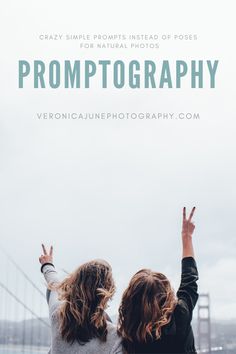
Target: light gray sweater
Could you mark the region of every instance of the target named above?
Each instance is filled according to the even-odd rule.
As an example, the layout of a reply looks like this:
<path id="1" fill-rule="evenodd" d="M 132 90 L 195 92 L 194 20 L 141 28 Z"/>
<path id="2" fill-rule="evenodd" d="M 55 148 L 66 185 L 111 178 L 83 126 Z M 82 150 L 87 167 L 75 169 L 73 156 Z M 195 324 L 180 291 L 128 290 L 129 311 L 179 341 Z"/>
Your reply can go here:
<path id="1" fill-rule="evenodd" d="M 53 354 L 119 354 L 123 353 L 122 352 L 121 340 L 117 334 L 116 327 L 108 321 L 107 326 L 108 333 L 106 342 L 102 342 L 97 338 L 92 339 L 87 344 L 81 345 L 77 342 L 70 344 L 63 340 L 61 337 L 59 329 L 58 311 L 57 311 L 61 303 L 58 299 L 58 295 L 56 291 L 50 291 L 47 297 L 49 308 L 49 315 L 51 326 L 51 348 L 50 353 Z M 43 267 L 42 271 L 46 280 L 47 284 L 51 284 L 60 282 L 59 281 L 57 272 L 52 265 L 47 264 Z"/>

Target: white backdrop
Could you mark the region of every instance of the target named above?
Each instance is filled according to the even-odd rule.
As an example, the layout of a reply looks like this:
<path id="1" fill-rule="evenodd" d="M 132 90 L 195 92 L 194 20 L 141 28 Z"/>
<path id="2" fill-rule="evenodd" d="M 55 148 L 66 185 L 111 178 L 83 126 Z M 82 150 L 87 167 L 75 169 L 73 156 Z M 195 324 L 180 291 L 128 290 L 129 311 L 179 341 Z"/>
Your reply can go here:
<path id="1" fill-rule="evenodd" d="M 42 283 L 38 261 L 41 241 L 55 246 L 55 264 L 60 268 L 72 270 L 83 261 L 93 258 L 104 258 L 111 262 L 118 289 L 110 310 L 111 314 L 115 313 L 123 290 L 132 274 L 142 267 L 150 267 L 167 273 L 177 290 L 180 276 L 181 245 L 180 238 L 182 206 L 196 206 L 196 227 L 195 238 L 196 256 L 200 272 L 200 291 L 211 293 L 213 317 L 228 319 L 236 316 L 235 180 L 235 74 L 234 1 L 145 1 L 49 1 L 33 2 L 29 0 L 13 1 L 9 0 L 1 11 L 1 73 L 0 186 L 1 244 L 37 283 Z M 79 59 L 164 60 L 219 59 L 219 66 L 216 78 L 216 89 L 146 90 L 117 89 L 64 90 L 37 90 L 27 86 L 22 90 L 18 89 L 17 62 L 21 60 Z M 110 50 L 80 50 L 76 41 L 40 41 L 38 35 L 57 33 L 128 33 L 145 34 L 162 33 L 197 34 L 197 41 L 173 41 L 161 43 L 159 50 Z M 148 112 L 200 112 L 200 120 L 37 120 L 36 112 L 75 112 Z"/>

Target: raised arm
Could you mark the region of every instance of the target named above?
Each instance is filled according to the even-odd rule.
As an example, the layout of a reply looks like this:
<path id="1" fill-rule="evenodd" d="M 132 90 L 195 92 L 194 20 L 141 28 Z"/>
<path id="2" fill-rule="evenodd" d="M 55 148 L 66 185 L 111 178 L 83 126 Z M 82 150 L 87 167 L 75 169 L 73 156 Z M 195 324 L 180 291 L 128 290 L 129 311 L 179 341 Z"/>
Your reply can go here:
<path id="1" fill-rule="evenodd" d="M 49 251 L 48 253 L 44 245 L 42 245 L 43 253 L 39 258 L 39 262 L 41 263 L 41 272 L 42 272 L 47 283 L 49 287 L 59 282 L 59 280 L 57 272 L 53 264 L 53 247 L 51 246 Z M 46 298 L 47 296 L 47 301 L 49 306 L 49 310 L 50 314 L 52 313 L 59 303 L 58 296 L 57 292 L 53 290 L 53 291 L 48 288 L 47 291 Z"/>
<path id="2" fill-rule="evenodd" d="M 182 254 L 183 258 L 189 257 L 193 257 L 194 259 L 194 251 L 193 246 L 192 237 L 195 227 L 195 226 L 192 221 L 192 217 L 193 217 L 195 211 L 195 207 L 194 206 L 190 214 L 189 218 L 186 217 L 186 209 L 184 206 L 183 210 L 183 214 L 182 233 L 182 243 L 183 249 Z"/>
<path id="3" fill-rule="evenodd" d="M 195 210 L 195 206 L 191 212 L 189 218 L 186 218 L 186 208 L 183 208 L 183 219 L 182 232 L 183 254 L 182 262 L 181 283 L 177 295 L 178 299 L 188 312 L 189 316 L 190 321 L 192 317 L 192 312 L 196 304 L 198 297 L 198 285 L 197 287 L 198 273 L 197 266 L 194 257 L 194 253 L 193 246 L 192 237 L 195 227 L 192 221 L 192 218 Z"/>

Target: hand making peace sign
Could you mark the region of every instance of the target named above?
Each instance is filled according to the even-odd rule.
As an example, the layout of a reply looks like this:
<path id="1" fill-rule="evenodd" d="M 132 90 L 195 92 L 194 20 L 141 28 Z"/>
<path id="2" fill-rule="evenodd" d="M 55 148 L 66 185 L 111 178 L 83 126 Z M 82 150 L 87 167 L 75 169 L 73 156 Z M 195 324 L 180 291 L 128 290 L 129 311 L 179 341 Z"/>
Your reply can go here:
<path id="1" fill-rule="evenodd" d="M 49 253 L 48 253 L 44 244 L 42 244 L 43 253 L 44 254 L 39 257 L 39 261 L 42 265 L 46 263 L 53 263 L 53 246 L 50 247 Z"/>
<path id="2" fill-rule="evenodd" d="M 186 209 L 184 206 L 183 211 L 183 218 L 182 231 L 182 235 L 183 239 L 187 238 L 192 237 L 193 231 L 194 233 L 195 226 L 193 222 L 192 223 L 192 218 L 194 214 L 196 208 L 194 207 L 193 207 L 191 212 L 189 218 L 186 218 Z"/>

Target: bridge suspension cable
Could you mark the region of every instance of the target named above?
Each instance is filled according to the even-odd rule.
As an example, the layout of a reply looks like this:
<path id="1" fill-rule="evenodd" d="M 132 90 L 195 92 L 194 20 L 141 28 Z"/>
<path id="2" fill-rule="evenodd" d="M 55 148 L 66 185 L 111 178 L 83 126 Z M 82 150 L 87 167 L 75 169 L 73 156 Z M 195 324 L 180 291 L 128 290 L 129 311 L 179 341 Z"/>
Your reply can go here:
<path id="1" fill-rule="evenodd" d="M 45 295 L 41 290 L 23 270 L 13 259 L 1 246 L 0 249 L 1 251 L 7 258 L 15 267 L 23 276 L 36 290 L 44 299 L 45 297 Z"/>
<path id="2" fill-rule="evenodd" d="M 15 301 L 16 301 L 23 306 L 25 310 L 26 310 L 32 315 L 36 318 L 42 323 L 48 327 L 50 327 L 50 326 L 45 320 L 41 318 L 32 310 L 21 300 L 6 286 L 1 282 L 0 283 L 0 287 L 6 291 L 11 297 L 15 299 Z"/>

